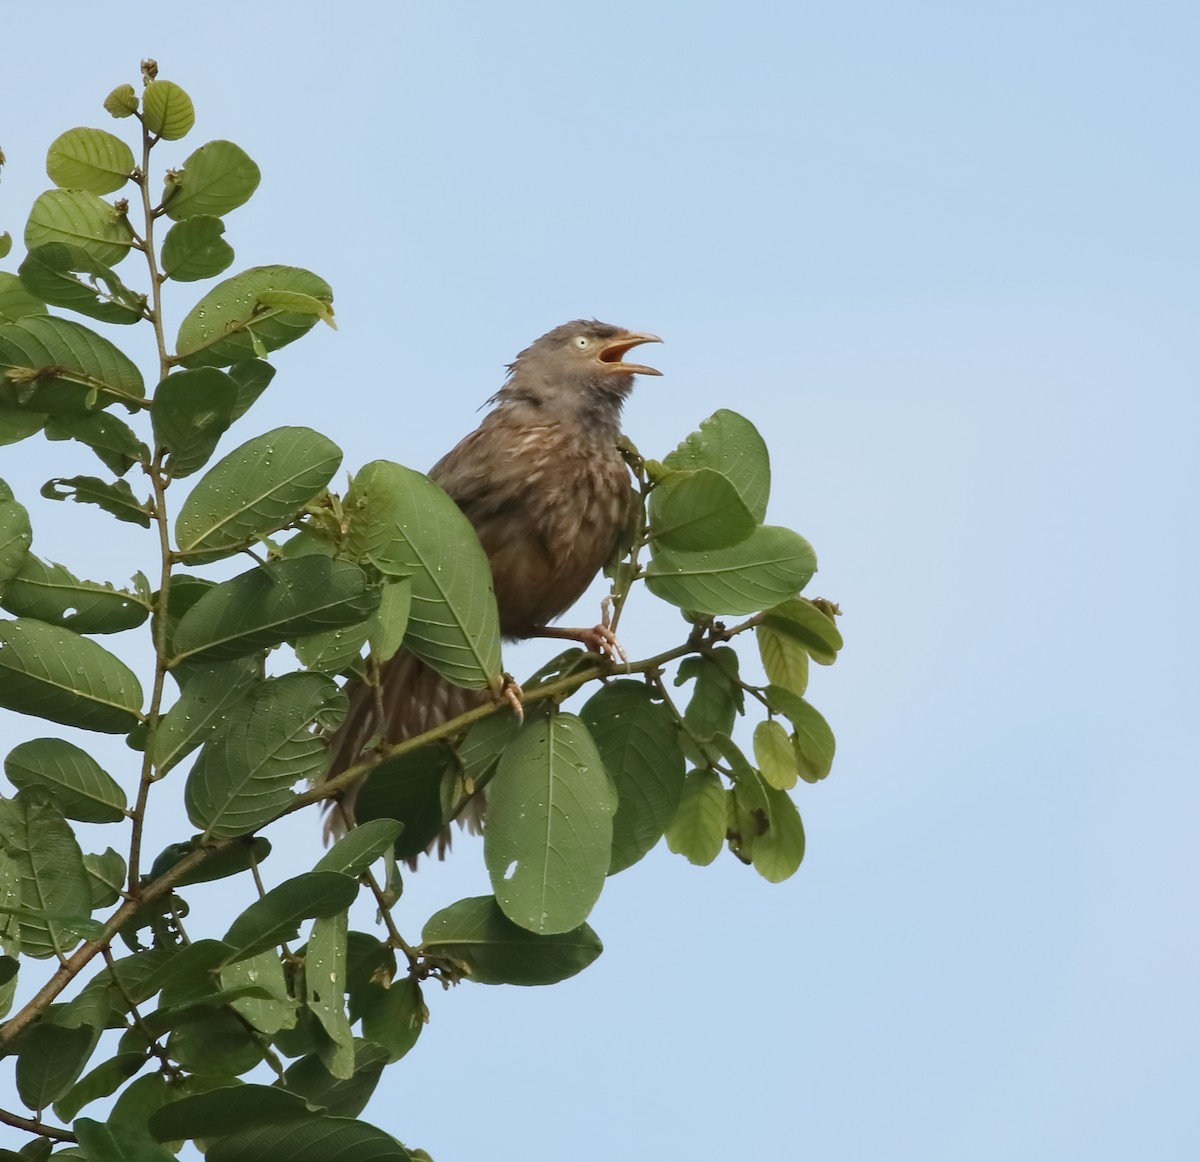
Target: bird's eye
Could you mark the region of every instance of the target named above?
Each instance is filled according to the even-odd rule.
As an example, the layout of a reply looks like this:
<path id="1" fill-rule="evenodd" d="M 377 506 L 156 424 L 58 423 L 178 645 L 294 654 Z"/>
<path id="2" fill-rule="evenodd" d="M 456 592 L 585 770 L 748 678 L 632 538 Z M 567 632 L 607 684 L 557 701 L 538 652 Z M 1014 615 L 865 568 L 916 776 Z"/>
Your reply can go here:
<path id="1" fill-rule="evenodd" d="M 591 344 L 591 340 L 586 336 L 580 335 L 575 337 L 573 341 L 576 347 L 582 350 L 586 350 Z"/>

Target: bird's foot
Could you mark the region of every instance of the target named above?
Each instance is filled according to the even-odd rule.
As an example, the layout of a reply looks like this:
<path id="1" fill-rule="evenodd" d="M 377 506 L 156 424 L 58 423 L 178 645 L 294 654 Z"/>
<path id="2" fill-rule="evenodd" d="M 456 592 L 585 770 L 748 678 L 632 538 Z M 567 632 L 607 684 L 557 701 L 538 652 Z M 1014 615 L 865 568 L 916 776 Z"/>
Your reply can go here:
<path id="1" fill-rule="evenodd" d="M 503 684 L 499 696 L 499 700 L 507 703 L 513 711 L 519 722 L 523 722 L 524 717 L 523 700 L 523 692 L 521 687 L 511 675 L 506 672 L 502 674 Z"/>

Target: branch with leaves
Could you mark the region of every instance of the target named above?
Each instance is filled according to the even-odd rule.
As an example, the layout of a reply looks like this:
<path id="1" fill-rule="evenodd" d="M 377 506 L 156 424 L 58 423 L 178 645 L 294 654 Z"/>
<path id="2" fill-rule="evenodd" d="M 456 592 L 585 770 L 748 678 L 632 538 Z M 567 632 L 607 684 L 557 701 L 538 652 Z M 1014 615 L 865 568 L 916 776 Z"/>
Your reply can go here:
<path id="1" fill-rule="evenodd" d="M 340 1157 L 428 1158 L 357 1118 L 384 1070 L 410 1052 L 427 1021 L 422 982 L 548 985 L 582 971 L 602 950 L 587 919 L 608 878 L 636 864 L 661 840 L 695 864 L 709 864 L 724 848 L 774 882 L 794 874 L 804 855 L 804 830 L 790 791 L 828 775 L 835 746 L 827 723 L 805 698 L 811 661 L 829 665 L 842 645 L 833 604 L 800 596 L 817 567 L 812 547 L 792 530 L 764 524 L 771 480 L 766 446 L 749 420 L 722 409 L 658 462 L 624 448 L 639 489 L 625 552 L 610 566 L 612 626 L 638 588 L 684 613 L 684 640 L 661 653 L 624 663 L 572 648 L 523 683 L 523 719 L 504 696 L 501 642 L 487 559 L 466 517 L 423 473 L 383 460 L 359 469 L 344 497 L 328 491 L 343 455 L 329 438 L 305 426 L 286 426 L 246 439 L 210 465 L 223 439 L 275 377 L 266 356 L 333 318 L 331 287 L 302 268 L 268 264 L 223 278 L 192 306 L 172 341 L 163 328 L 163 296 L 225 273 L 234 260 L 222 220 L 257 189 L 258 167 L 232 142 L 202 144 L 155 183 L 156 149 L 185 137 L 195 121 L 190 97 L 144 61 L 141 93 L 123 84 L 103 104 L 136 127 L 136 149 L 105 129 L 73 128 L 50 145 L 46 169 L 55 187 L 35 200 L 24 234 L 27 253 L 14 273 L 0 271 L 0 444 L 43 435 L 91 450 L 106 473 L 53 477 L 41 493 L 149 530 L 147 559 L 127 589 L 85 579 L 35 554 L 28 510 L 2 481 L 0 488 L 0 707 L 77 732 L 22 740 L 3 760 L 9 794 L 0 799 L 0 1007 L 0 1043 L 29 1114 L 0 1110 L 0 1121 L 44 1142 L 75 1142 L 88 1159 L 171 1158 L 163 1143 L 202 1138 L 212 1156 L 289 1160 L 312 1133 Z M 346 711 L 340 678 L 371 675 L 403 648 L 455 684 L 482 692 L 479 707 L 403 742 L 376 747 L 328 782 L 328 737 Z M 494 894 L 452 903 L 407 936 L 399 862 L 419 854 L 487 786 L 484 855 Z M 355 827 L 304 873 L 272 883 L 270 826 L 293 812 L 332 802 L 360 778 Z M 187 889 L 220 879 L 247 896 L 224 934 L 189 932 Z M 159 353 L 152 382 L 112 339 L 50 307 L 111 327 L 150 326 Z M 151 801 L 177 795 L 196 834 L 154 837 L 146 830 Z M 86 745 L 95 733 L 126 737 L 137 762 L 110 774 Z M 107 634 L 143 634 L 146 681 L 100 642 Z M 350 929 L 350 910 L 364 890 L 377 915 L 373 931 Z M 242 555 L 254 563 L 221 582 L 195 570 Z M 103 853 L 84 852 L 80 822 L 114 836 Z M 749 753 L 734 739 L 741 716 L 756 717 Z M 137 253 L 145 269 L 126 283 L 114 269 Z M 742 671 L 747 658 L 762 666 L 765 682 Z M 576 714 L 565 703 L 589 691 Z"/>

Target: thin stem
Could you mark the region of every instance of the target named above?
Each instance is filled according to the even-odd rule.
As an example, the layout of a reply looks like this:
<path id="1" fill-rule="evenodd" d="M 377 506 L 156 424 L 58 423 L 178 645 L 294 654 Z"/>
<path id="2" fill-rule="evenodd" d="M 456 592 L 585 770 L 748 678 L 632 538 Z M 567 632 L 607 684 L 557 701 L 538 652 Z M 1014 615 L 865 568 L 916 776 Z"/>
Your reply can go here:
<path id="1" fill-rule="evenodd" d="M 164 471 L 162 450 L 156 448 L 148 471 L 154 493 L 154 517 L 158 533 L 161 567 L 155 622 L 155 672 L 146 720 L 148 728 L 138 791 L 133 813 L 128 865 L 128 892 L 136 898 L 139 892 L 141 853 L 148 796 L 155 777 L 152 745 L 159 723 L 167 669 L 168 606 L 172 565 L 166 496 L 169 478 Z M 155 333 L 160 365 L 159 382 L 166 378 L 170 367 L 163 326 L 161 283 L 154 248 L 154 216 L 149 193 L 149 159 L 154 140 L 143 125 L 143 153 L 141 170 L 137 182 L 140 191 L 145 225 L 143 250 L 150 275 L 152 305 L 148 314 Z"/>
<path id="2" fill-rule="evenodd" d="M 160 1046 L 142 1018 L 136 1004 L 122 983 L 116 971 L 110 947 L 106 946 L 101 950 L 112 980 L 126 1005 L 136 1027 L 146 1043 L 148 1052 L 159 1059 L 163 1070 L 173 1081 L 182 1079 L 182 1073 L 171 1061 L 164 1048 Z"/>
<path id="3" fill-rule="evenodd" d="M 21 1130 L 53 1140 L 65 1142 L 78 1142 L 75 1134 L 67 1129 L 56 1127 L 32 1118 L 28 1118 L 0 1108 L 0 1122 Z"/>

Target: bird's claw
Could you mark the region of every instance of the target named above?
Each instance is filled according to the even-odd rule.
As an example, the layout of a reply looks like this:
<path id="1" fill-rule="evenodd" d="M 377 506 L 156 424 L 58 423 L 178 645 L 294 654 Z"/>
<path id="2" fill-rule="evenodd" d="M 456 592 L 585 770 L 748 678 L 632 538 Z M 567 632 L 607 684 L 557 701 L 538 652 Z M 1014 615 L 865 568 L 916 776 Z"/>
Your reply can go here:
<path id="1" fill-rule="evenodd" d="M 513 711 L 518 721 L 522 723 L 524 719 L 523 698 L 523 689 L 509 673 L 503 673 L 503 684 L 499 696 L 500 700 L 506 702 Z"/>

